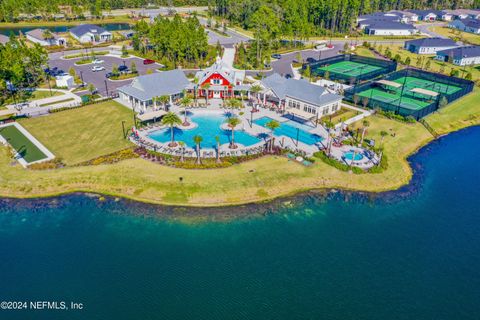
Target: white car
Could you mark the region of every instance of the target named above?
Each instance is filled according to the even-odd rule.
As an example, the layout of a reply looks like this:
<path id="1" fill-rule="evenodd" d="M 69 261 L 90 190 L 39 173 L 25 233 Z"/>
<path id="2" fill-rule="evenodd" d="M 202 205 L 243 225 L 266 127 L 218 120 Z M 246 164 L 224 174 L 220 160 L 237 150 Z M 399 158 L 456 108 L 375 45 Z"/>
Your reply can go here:
<path id="1" fill-rule="evenodd" d="M 104 63 L 104 60 L 94 59 L 92 63 L 95 64 L 100 64 Z"/>
<path id="2" fill-rule="evenodd" d="M 91 70 L 94 72 L 101 71 L 105 70 L 105 67 L 101 66 L 93 66 Z"/>

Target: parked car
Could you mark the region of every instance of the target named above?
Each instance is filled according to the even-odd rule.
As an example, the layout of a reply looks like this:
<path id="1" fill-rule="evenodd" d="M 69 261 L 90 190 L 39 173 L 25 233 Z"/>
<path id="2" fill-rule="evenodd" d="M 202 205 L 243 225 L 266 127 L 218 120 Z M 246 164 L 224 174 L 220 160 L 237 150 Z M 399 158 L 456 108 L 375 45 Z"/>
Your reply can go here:
<path id="1" fill-rule="evenodd" d="M 271 57 L 275 59 L 280 59 L 281 57 L 281 55 L 279 54 L 272 54 L 272 56 Z"/>
<path id="2" fill-rule="evenodd" d="M 106 79 L 107 78 L 112 78 L 110 77 L 117 75 L 112 72 L 109 72 L 105 74 Z"/>
<path id="3" fill-rule="evenodd" d="M 91 70 L 94 72 L 101 71 L 105 70 L 105 67 L 101 66 L 93 66 Z"/>
<path id="4" fill-rule="evenodd" d="M 312 63 L 316 62 L 316 59 L 315 59 L 311 57 L 307 58 L 306 61 L 308 63 Z"/>
<path id="5" fill-rule="evenodd" d="M 287 74 L 286 73 L 285 78 L 289 79 L 293 77 L 292 76 L 291 74 Z"/>
<path id="6" fill-rule="evenodd" d="M 122 65 L 118 67 L 118 71 L 121 72 L 125 73 L 128 72 L 128 67 L 126 65 Z"/>
<path id="7" fill-rule="evenodd" d="M 145 59 L 144 61 L 143 59 L 143 64 L 145 65 L 154 64 L 155 62 L 154 60 L 150 59 Z"/>
<path id="8" fill-rule="evenodd" d="M 91 63 L 96 64 L 100 64 L 104 63 L 104 60 L 96 59 Z"/>

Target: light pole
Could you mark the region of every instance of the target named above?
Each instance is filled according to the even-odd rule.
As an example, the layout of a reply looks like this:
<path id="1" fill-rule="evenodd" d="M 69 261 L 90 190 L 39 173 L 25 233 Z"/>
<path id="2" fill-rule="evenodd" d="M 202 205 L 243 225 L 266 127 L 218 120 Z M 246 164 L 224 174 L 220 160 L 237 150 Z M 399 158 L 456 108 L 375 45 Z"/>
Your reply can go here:
<path id="1" fill-rule="evenodd" d="M 123 135 L 124 139 L 126 139 L 125 122 L 127 121 L 123 120 L 120 122 L 122 123 L 122 127 Z"/>
<path id="2" fill-rule="evenodd" d="M 253 107 L 252 105 L 252 110 L 250 111 L 251 113 L 250 122 L 250 126 L 252 129 L 253 119 Z"/>
<path id="3" fill-rule="evenodd" d="M 82 87 L 84 87 L 85 86 L 83 76 L 83 71 L 80 71 L 80 75 L 82 83 Z"/>
<path id="4" fill-rule="evenodd" d="M 109 95 L 107 81 L 108 80 L 104 80 L 106 90 L 107 96 Z"/>
<path id="5" fill-rule="evenodd" d="M 299 136 L 299 130 L 300 132 L 299 128 L 296 128 L 297 132 L 296 137 L 296 145 L 298 148 Z"/>

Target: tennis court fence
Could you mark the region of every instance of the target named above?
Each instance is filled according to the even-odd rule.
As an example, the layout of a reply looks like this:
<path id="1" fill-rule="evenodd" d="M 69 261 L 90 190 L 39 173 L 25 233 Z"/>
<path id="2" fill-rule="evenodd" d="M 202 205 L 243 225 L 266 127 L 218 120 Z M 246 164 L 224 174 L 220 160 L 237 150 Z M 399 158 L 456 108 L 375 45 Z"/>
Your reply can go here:
<path id="1" fill-rule="evenodd" d="M 347 83 L 356 83 L 360 81 L 372 79 L 393 72 L 397 69 L 397 62 L 394 61 L 378 59 L 374 58 L 348 54 L 343 54 L 332 57 L 321 59 L 311 63 L 307 63 L 302 66 L 302 69 L 306 69 L 310 65 L 311 74 L 323 77 L 326 71 L 321 69 L 322 67 L 345 61 L 349 61 L 373 66 L 381 68 L 368 72 L 363 72 L 359 75 L 353 76 L 343 73 L 338 73 L 329 71 L 331 80 L 338 80 Z"/>
<path id="2" fill-rule="evenodd" d="M 413 77 L 433 82 L 436 84 L 433 88 L 440 88 L 440 86 L 454 86 L 461 89 L 451 93 L 441 93 L 433 99 L 431 103 L 427 104 L 422 108 L 417 109 L 404 107 L 406 104 L 399 99 L 388 101 L 382 97 L 373 95 L 369 97 L 367 107 L 374 109 L 380 108 L 385 111 L 390 111 L 405 117 L 411 116 L 418 120 L 435 111 L 439 108 L 440 101 L 444 96 L 449 103 L 458 99 L 471 92 L 474 87 L 474 82 L 463 79 L 425 71 L 413 68 L 407 68 L 400 71 L 391 73 L 382 78 L 385 80 L 392 81 L 403 78 Z M 353 87 L 345 91 L 344 95 L 346 101 L 355 102 L 356 99 L 358 103 L 362 99 L 357 96 L 360 93 L 377 87 L 375 80 L 371 80 L 362 84 Z M 407 97 L 407 94 L 402 95 Z"/>

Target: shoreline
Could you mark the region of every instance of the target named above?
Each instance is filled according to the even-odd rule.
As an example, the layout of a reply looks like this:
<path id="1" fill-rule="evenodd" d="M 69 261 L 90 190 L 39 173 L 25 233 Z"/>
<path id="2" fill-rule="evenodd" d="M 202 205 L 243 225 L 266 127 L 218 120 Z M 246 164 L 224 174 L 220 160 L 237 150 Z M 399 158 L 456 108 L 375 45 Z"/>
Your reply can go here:
<path id="1" fill-rule="evenodd" d="M 110 192 L 100 192 L 81 188 L 74 190 L 39 194 L 23 195 L 15 196 L 0 194 L 0 198 L 5 199 L 20 199 L 24 200 L 33 199 L 48 199 L 58 197 L 73 195 L 76 193 L 87 195 L 95 195 L 99 198 L 105 197 L 118 198 L 144 204 L 176 208 L 222 208 L 237 207 L 245 205 L 258 205 L 267 204 L 276 201 L 280 201 L 284 198 L 287 199 L 311 192 L 324 192 L 329 193 L 334 191 L 358 193 L 378 194 L 386 192 L 395 191 L 410 184 L 414 173 L 411 165 L 408 159 L 417 153 L 423 148 L 443 137 L 456 132 L 477 126 L 476 125 L 459 129 L 442 135 L 437 138 L 432 138 L 422 142 L 411 153 L 407 154 L 403 160 L 407 165 L 409 169 L 408 176 L 405 181 L 399 182 L 396 186 L 386 187 L 381 187 L 370 190 L 366 190 L 335 185 L 322 187 L 308 187 L 292 190 L 281 194 L 277 194 L 270 196 L 266 196 L 262 199 L 252 200 L 246 199 L 235 202 L 214 204 L 186 203 L 180 204 L 175 202 L 171 202 L 138 197 L 120 193 Z M 365 175 L 374 175 L 366 173 Z"/>

